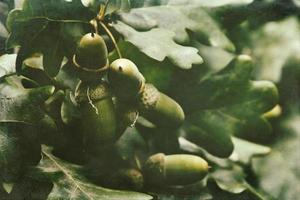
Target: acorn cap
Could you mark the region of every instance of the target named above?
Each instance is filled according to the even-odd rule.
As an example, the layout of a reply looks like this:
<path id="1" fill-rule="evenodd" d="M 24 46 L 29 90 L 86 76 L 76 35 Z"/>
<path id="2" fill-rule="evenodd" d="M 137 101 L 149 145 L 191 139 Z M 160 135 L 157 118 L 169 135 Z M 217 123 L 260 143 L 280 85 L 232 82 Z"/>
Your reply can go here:
<path id="1" fill-rule="evenodd" d="M 145 82 L 145 78 L 144 77 L 139 71 L 136 65 L 131 61 L 127 59 L 122 58 L 116 60 L 110 64 L 108 74 L 108 79 L 116 95 L 117 96 L 121 98 L 128 98 L 137 96 L 142 89 Z"/>
<path id="2" fill-rule="evenodd" d="M 185 118 L 184 111 L 178 103 L 168 96 L 160 92 L 151 84 L 145 84 L 144 88 L 140 94 L 139 99 L 139 107 L 142 115 L 147 119 L 153 123 L 158 126 L 165 127 L 176 128 L 180 126 L 183 122 Z"/>
<path id="3" fill-rule="evenodd" d="M 89 101 L 89 98 L 94 102 L 100 101 L 100 100 L 111 97 L 110 89 L 109 88 L 108 83 L 104 82 L 105 81 L 95 82 L 88 82 L 80 81 L 77 86 L 75 92 L 75 98 L 76 102 L 80 104 Z M 89 97 L 88 96 L 87 94 L 89 94 Z"/>
<path id="4" fill-rule="evenodd" d="M 143 176 L 140 171 L 137 170 L 132 168 L 127 168 L 129 169 L 121 169 L 117 171 L 117 173 L 112 176 L 111 181 L 114 186 L 119 188 L 122 189 L 127 189 L 138 190 L 142 189 L 144 182 Z"/>
<path id="5" fill-rule="evenodd" d="M 165 170 L 164 171 L 165 159 L 165 154 L 161 153 L 157 153 L 159 154 L 155 154 L 149 157 L 144 166 L 143 171 L 144 174 L 147 182 L 149 182 L 150 184 L 161 185 L 159 184 L 164 184 L 165 180 L 164 181 L 165 174 L 164 176 Z"/>
<path id="6" fill-rule="evenodd" d="M 86 33 L 81 39 L 77 47 L 75 58 L 76 63 L 83 68 L 90 69 L 97 69 L 102 68 L 107 65 L 107 59 L 108 53 L 107 48 L 105 42 L 101 36 L 95 33 Z"/>

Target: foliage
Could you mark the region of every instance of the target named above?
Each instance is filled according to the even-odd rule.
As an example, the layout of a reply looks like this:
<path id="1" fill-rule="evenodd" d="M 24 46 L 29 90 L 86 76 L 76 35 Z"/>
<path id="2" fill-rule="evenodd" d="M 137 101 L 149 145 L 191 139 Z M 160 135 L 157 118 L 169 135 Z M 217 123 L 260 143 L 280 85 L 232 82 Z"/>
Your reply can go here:
<path id="1" fill-rule="evenodd" d="M 104 8 L 106 1 L 102 0 L 25 0 L 12 3 L 8 1 L 0 2 L 0 180 L 0 199 L 137 199 L 232 199 L 273 199 L 288 200 L 297 198 L 299 181 L 299 126 L 299 89 L 300 77 L 299 6 L 296 1 L 222 0 L 218 1 L 192 0 L 110 0 L 105 15 L 97 26 L 92 21 L 101 17 L 100 8 Z M 135 124 L 128 128 L 114 144 L 94 147 L 93 151 L 89 150 L 86 136 L 80 127 L 80 108 L 76 101 L 74 93 L 80 77 L 73 59 L 79 40 L 85 33 L 97 31 L 104 39 L 109 51 L 108 59 L 112 63 L 120 54 L 134 62 L 147 81 L 178 102 L 184 110 L 186 117 L 182 126 L 177 129 L 165 127 L 157 127 L 142 116 L 137 117 Z M 131 168 L 141 171 L 147 158 L 158 151 L 167 154 L 183 153 L 199 155 L 207 160 L 211 168 L 205 179 L 191 185 L 176 187 L 154 187 L 145 183 L 143 187 L 137 187 L 131 182 L 115 179 L 120 170 Z M 279 103 L 283 112 L 279 118 L 273 109 Z M 116 44 L 109 38 L 110 33 L 116 40 Z M 118 102 L 114 101 L 115 109 L 119 109 Z"/>

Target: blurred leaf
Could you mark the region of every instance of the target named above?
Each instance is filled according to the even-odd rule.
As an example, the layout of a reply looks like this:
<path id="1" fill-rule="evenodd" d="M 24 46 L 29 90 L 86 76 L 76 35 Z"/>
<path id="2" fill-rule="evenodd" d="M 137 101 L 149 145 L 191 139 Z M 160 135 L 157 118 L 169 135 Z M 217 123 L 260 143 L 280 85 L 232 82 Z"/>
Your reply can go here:
<path id="1" fill-rule="evenodd" d="M 254 158 L 258 156 L 261 156 L 269 154 L 271 151 L 271 149 L 269 147 L 260 145 L 253 143 L 249 142 L 245 140 L 240 139 L 233 137 L 232 140 L 234 144 L 234 151 L 232 155 L 231 155 L 229 159 L 234 160 L 232 161 L 240 162 L 243 164 L 249 164 L 252 158 Z"/>
<path id="2" fill-rule="evenodd" d="M 215 47 L 209 46 L 204 45 L 196 41 L 193 41 L 193 46 L 197 48 L 199 51 L 199 53 L 202 57 L 204 61 L 203 65 L 207 66 L 209 68 L 209 72 L 215 72 L 219 71 L 228 65 L 230 61 L 234 58 L 234 54 L 228 52 L 219 47 Z"/>
<path id="3" fill-rule="evenodd" d="M 237 5 L 248 4 L 253 2 L 253 0 L 212 0 L 208 1 L 204 0 L 169 0 L 169 5 L 183 5 L 183 6 L 188 4 L 195 5 L 199 5 L 205 7 L 215 7 L 220 6 Z"/>
<path id="4" fill-rule="evenodd" d="M 272 149 L 272 153 L 268 156 L 263 158 L 254 158 L 252 167 L 254 171 L 258 177 L 260 187 L 266 192 L 273 198 L 283 200 L 297 199 L 300 191 L 299 185 L 300 183 L 300 170 L 300 126 L 299 128 L 300 121 L 300 114 L 290 114 L 282 123 L 282 127 L 281 131 L 284 131 L 284 136 L 274 145 Z"/>
<path id="5" fill-rule="evenodd" d="M 48 196 L 47 200 L 62 199 L 69 198 L 82 200 L 83 199 L 119 199 L 125 200 L 127 199 L 134 200 L 153 199 L 150 195 L 134 192 L 124 191 L 120 191 L 103 188 L 95 185 L 91 183 L 84 177 L 80 174 L 81 167 L 76 165 L 65 162 L 51 154 L 49 147 L 43 146 L 42 151 L 44 157 L 43 158 L 38 166 L 39 169 L 53 182 L 53 186 L 52 190 Z"/>
<path id="6" fill-rule="evenodd" d="M 186 127 L 185 137 L 194 143 L 202 147 L 212 154 L 222 157 L 229 157 L 233 150 L 233 145 L 231 141 L 231 135 L 237 135 L 252 125 L 252 119 L 263 120 L 260 116 L 275 106 L 278 100 L 278 93 L 275 85 L 270 82 L 264 81 L 249 81 L 253 65 L 249 57 L 245 56 L 239 56 L 230 62 L 226 68 L 217 73 L 209 75 L 197 83 L 188 87 L 183 85 L 186 89 L 181 89 L 180 85 L 176 89 L 182 91 L 177 98 L 188 114 L 188 123 Z M 188 95 L 192 93 L 194 95 Z"/>
<path id="7" fill-rule="evenodd" d="M 197 53 L 197 49 L 190 47 L 186 47 L 175 43 L 173 40 L 174 32 L 158 28 L 153 29 L 149 31 L 143 32 L 139 32 L 135 30 L 129 26 L 120 21 L 114 24 L 114 28 L 125 36 L 125 39 L 136 46 L 143 52 L 149 56 L 159 61 L 163 61 L 165 58 L 169 58 L 172 63 L 184 69 L 188 69 L 192 67 L 193 64 L 199 64 L 203 62 L 201 57 Z"/>
<path id="8" fill-rule="evenodd" d="M 281 75 L 282 69 L 287 62 L 292 59 L 300 60 L 300 25 L 299 20 L 295 17 L 290 17 L 278 22 L 270 22 L 266 24 L 257 31 L 252 35 L 252 50 L 254 57 L 257 61 L 256 75 L 258 79 L 273 80 L 271 81 L 279 82 Z"/>

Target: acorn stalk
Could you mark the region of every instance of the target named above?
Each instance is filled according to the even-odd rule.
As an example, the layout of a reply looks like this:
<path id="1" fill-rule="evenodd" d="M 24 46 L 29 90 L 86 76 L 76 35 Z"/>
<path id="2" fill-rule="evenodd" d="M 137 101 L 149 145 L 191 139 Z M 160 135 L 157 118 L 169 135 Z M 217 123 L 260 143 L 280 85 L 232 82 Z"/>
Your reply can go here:
<path id="1" fill-rule="evenodd" d="M 207 162 L 199 156 L 184 154 L 166 155 L 162 153 L 157 154 L 153 155 L 147 160 L 143 169 L 145 176 L 147 182 L 154 185 L 168 185 L 172 186 L 177 185 L 185 185 L 192 184 L 201 180 L 208 174 L 209 167 Z"/>
<path id="2" fill-rule="evenodd" d="M 168 96 L 160 92 L 151 84 L 146 84 L 142 92 L 139 97 L 139 104 L 141 115 L 142 115 L 151 122 L 160 127 L 174 128 L 178 128 L 184 121 L 185 117 L 184 111 L 178 103 Z"/>

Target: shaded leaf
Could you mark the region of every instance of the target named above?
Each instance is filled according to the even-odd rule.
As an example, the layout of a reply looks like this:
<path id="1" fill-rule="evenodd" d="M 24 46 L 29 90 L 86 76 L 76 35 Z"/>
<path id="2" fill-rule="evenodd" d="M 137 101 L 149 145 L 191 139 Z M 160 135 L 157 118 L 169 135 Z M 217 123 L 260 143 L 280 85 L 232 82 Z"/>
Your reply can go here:
<path id="1" fill-rule="evenodd" d="M 43 115 L 43 111 L 39 107 L 53 92 L 54 88 L 50 86 L 43 87 L 35 89 L 25 89 L 15 88 L 12 86 L 7 86 L 6 90 L 10 93 L 6 94 L 2 91 L 0 98 L 0 106 L 1 110 L 0 115 L 0 122 L 15 121 L 25 122 L 28 123 L 32 123 L 36 122 L 41 119 Z M 4 84 L 0 85 L 0 89 L 4 86 Z"/>

